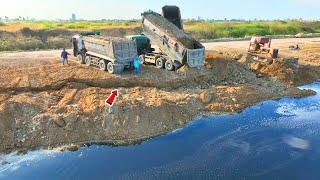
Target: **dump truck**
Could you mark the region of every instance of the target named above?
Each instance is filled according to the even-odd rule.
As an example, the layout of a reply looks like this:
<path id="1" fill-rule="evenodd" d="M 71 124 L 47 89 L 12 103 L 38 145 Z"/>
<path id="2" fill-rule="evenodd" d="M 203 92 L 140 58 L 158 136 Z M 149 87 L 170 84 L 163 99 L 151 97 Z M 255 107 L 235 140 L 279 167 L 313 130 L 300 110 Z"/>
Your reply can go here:
<path id="1" fill-rule="evenodd" d="M 182 24 L 181 17 L 180 9 L 175 6 L 164 6 L 162 9 L 162 15 L 152 11 L 149 11 L 142 13 L 143 35 L 149 39 L 151 44 L 158 48 L 150 48 L 147 44 L 145 49 L 140 51 L 139 56 L 142 63 L 154 64 L 157 68 L 164 68 L 170 71 L 180 68 L 184 65 L 188 65 L 190 67 L 198 67 L 203 66 L 204 62 L 205 53 L 205 49 L 203 45 L 197 41 L 190 35 L 184 32 Z M 142 39 L 143 39 L 141 35 L 136 36 L 136 38 L 132 36 L 129 38 L 137 42 Z"/>
<path id="2" fill-rule="evenodd" d="M 85 35 L 76 35 L 72 37 L 73 50 L 74 56 L 78 58 L 81 64 L 85 64 L 88 66 L 95 66 L 99 67 L 102 71 L 107 71 L 110 73 L 114 73 L 119 74 L 123 72 L 126 67 L 130 69 L 130 65 L 134 60 L 134 59 L 138 58 L 137 49 L 136 43 L 125 38 L 107 37 L 96 35 L 90 33 Z"/>

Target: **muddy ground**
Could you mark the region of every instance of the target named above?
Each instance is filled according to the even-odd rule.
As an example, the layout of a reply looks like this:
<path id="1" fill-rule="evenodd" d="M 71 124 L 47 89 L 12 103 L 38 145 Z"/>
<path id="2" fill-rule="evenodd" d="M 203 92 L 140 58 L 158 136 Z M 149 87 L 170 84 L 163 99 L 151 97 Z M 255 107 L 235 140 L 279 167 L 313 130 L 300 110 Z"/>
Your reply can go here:
<path id="1" fill-rule="evenodd" d="M 288 52 L 279 45 L 281 58 L 271 60 L 261 59 L 248 55 L 238 47 L 228 49 L 224 47 L 225 43 L 205 44 L 208 50 L 204 67 L 197 69 L 192 69 L 184 67 L 175 72 L 169 72 L 149 66 L 143 66 L 141 74 L 135 75 L 128 71 L 121 75 L 112 75 L 93 67 L 88 67 L 79 64 L 75 58 L 71 59 L 70 65 L 62 66 L 58 58 L 60 51 L 21 52 L 0 54 L 0 153 L 38 148 L 54 148 L 60 146 L 73 144 L 80 145 L 91 143 L 131 144 L 162 134 L 166 133 L 183 126 L 195 118 L 214 113 L 232 113 L 240 111 L 247 107 L 268 99 L 278 99 L 284 97 L 301 97 L 313 95 L 315 92 L 307 90 L 299 90 L 296 86 L 318 80 L 320 75 L 318 56 L 320 49 L 315 48 L 320 42 L 316 39 L 303 39 L 303 47 L 302 51 Z M 113 89 L 118 89 L 120 93 L 115 104 L 112 108 L 105 104 L 105 100 Z M 291 44 L 285 40 L 281 45 L 285 46 Z M 234 42 L 228 42 L 231 46 Z"/>

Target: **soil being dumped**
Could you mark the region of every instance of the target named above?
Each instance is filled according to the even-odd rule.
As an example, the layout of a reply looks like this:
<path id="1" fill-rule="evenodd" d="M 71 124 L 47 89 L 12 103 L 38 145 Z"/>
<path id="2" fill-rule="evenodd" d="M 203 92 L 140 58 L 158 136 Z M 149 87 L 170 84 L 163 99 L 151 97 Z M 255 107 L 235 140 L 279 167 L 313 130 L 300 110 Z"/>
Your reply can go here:
<path id="1" fill-rule="evenodd" d="M 283 97 L 301 97 L 313 95 L 314 91 L 296 89 L 297 85 L 317 80 L 320 74 L 318 67 L 301 65 L 295 60 L 291 58 L 282 58 L 271 60 L 265 60 L 243 54 L 236 60 L 221 53 L 207 52 L 205 66 L 198 69 L 183 67 L 175 72 L 170 72 L 150 66 L 143 66 L 141 74 L 135 75 L 128 71 L 121 75 L 112 75 L 95 68 L 81 65 L 74 59 L 66 66 L 62 66 L 58 59 L 53 57 L 60 52 L 50 51 L 51 52 L 21 53 L 4 54 L 0 55 L 0 154 L 16 150 L 26 150 L 36 148 L 52 148 L 72 144 L 79 145 L 97 143 L 130 144 L 169 132 L 184 125 L 197 117 L 211 113 L 231 113 L 240 111 L 253 104 L 269 99 L 277 99 Z M 119 89 L 119 95 L 112 109 L 104 103 L 106 99 L 114 89 Z"/>
<path id="2" fill-rule="evenodd" d="M 180 42 L 184 47 L 192 49 L 194 48 L 194 41 L 195 41 L 192 37 L 182 30 L 177 27 L 177 26 L 173 24 L 168 20 L 160 15 L 156 13 L 146 13 L 148 14 L 144 14 L 144 18 L 151 22 L 158 28 L 163 32 L 167 33 L 170 37 L 175 37 L 175 41 Z"/>

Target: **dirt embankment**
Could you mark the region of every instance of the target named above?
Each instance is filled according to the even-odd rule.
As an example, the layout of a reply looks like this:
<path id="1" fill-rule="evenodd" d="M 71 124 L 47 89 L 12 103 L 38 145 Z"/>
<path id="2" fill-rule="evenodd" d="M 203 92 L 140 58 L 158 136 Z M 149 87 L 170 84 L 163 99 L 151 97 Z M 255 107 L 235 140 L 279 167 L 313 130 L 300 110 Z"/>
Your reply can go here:
<path id="1" fill-rule="evenodd" d="M 192 69 L 184 67 L 175 72 L 169 72 L 149 66 L 143 66 L 142 74 L 134 75 L 129 71 L 121 75 L 112 75 L 92 67 L 87 67 L 72 61 L 69 66 L 62 66 L 57 58 L 53 57 L 55 51 L 48 52 L 38 52 L 37 56 L 23 57 L 19 58 L 22 54 L 0 54 L 0 152 L 43 147 L 55 147 L 68 144 L 101 143 L 130 143 L 166 133 L 184 125 L 193 119 L 204 114 L 215 112 L 227 113 L 240 111 L 249 106 L 267 99 L 277 99 L 283 97 L 301 97 L 313 95 L 313 91 L 298 90 L 294 85 L 313 81 L 319 78 L 319 68 L 311 66 L 314 71 L 307 71 L 305 67 L 290 59 L 277 59 L 266 63 L 262 60 L 256 60 L 252 57 L 243 54 L 236 57 L 230 57 L 222 53 L 207 53 L 205 68 L 197 69 Z M 120 94 L 114 106 L 110 109 L 103 103 L 113 89 L 118 89 Z M 49 53 L 51 58 L 42 58 L 48 56 Z"/>
<path id="2" fill-rule="evenodd" d="M 72 44 L 70 42 L 70 37 L 80 32 L 76 30 L 56 29 L 52 29 L 36 30 L 28 28 L 24 28 L 15 32 L 1 31 L 0 29 L 0 51 L 16 51 L 14 50 L 31 51 L 45 49 L 54 49 L 71 48 Z M 119 37 L 123 37 L 127 35 L 134 34 L 141 34 L 142 29 L 139 27 L 130 27 L 128 28 L 113 28 L 106 30 L 100 30 L 101 34 L 106 36 Z"/>

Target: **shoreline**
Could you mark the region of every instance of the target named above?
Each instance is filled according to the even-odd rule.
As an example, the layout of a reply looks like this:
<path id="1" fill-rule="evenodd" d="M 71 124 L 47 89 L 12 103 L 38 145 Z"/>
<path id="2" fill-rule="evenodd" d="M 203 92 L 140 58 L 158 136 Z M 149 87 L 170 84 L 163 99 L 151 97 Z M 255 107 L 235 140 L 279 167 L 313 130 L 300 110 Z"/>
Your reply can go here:
<path id="1" fill-rule="evenodd" d="M 81 141 L 75 141 L 70 144 L 65 144 L 61 143 L 61 145 L 56 145 L 52 147 L 48 147 L 46 146 L 42 147 L 28 148 L 15 149 L 11 151 L 0 152 L 0 155 L 4 155 L 17 152 L 19 154 L 25 154 L 30 151 L 47 150 L 54 150 L 62 152 L 67 151 L 76 151 L 81 148 L 85 147 L 89 147 L 93 145 L 98 145 L 118 147 L 123 147 L 134 146 L 157 137 L 164 136 L 173 132 L 180 129 L 183 129 L 189 125 L 197 121 L 201 121 L 202 119 L 216 116 L 229 115 L 235 115 L 240 113 L 251 107 L 256 106 L 266 101 L 278 101 L 285 98 L 291 98 L 296 99 L 304 98 L 317 95 L 316 93 L 311 95 L 302 97 L 280 97 L 272 99 L 267 99 L 263 101 L 255 103 L 238 111 L 234 112 L 202 112 L 197 116 L 193 118 L 185 124 L 174 128 L 174 129 L 167 131 L 158 132 L 154 134 L 149 135 L 131 139 L 103 139 L 99 140 Z M 320 78 L 312 83 L 307 83 L 303 85 L 306 85 L 315 83 L 320 82 Z"/>

